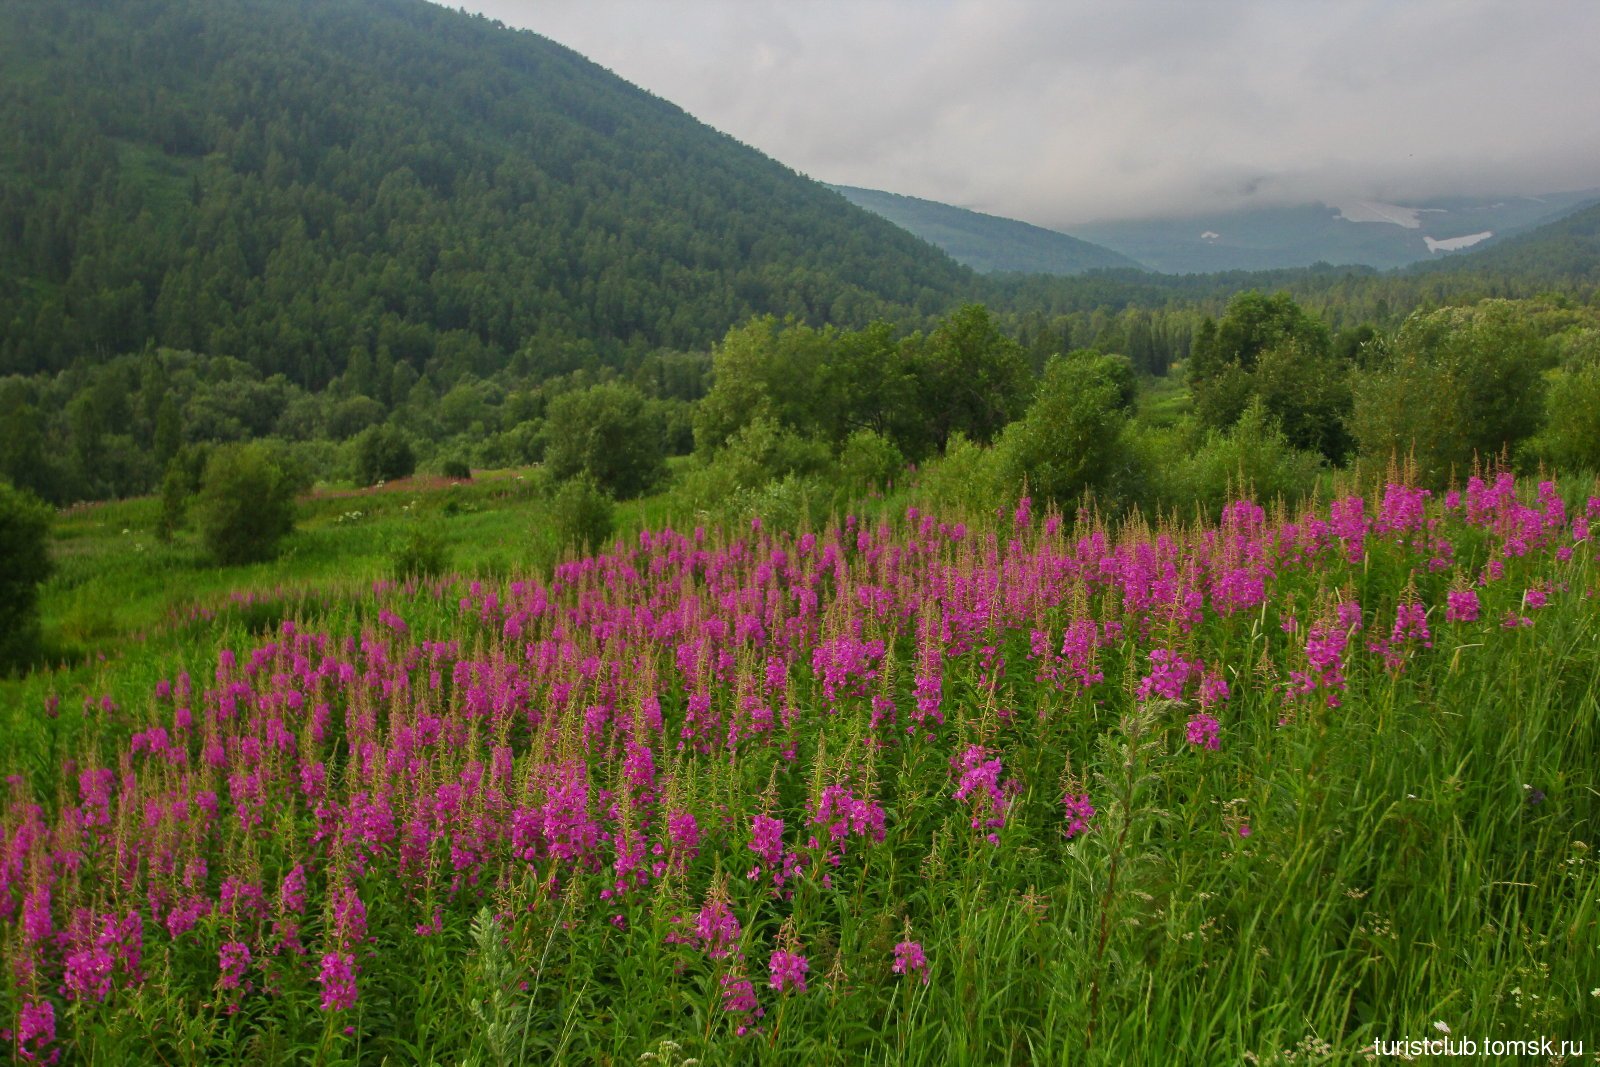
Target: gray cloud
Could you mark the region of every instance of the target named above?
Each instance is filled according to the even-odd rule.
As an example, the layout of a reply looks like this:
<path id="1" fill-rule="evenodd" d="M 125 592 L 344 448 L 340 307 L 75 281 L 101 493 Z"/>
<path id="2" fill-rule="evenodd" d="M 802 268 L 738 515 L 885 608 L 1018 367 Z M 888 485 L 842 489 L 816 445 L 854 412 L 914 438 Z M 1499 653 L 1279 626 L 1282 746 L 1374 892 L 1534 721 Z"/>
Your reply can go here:
<path id="1" fill-rule="evenodd" d="M 476 10 L 559 41 L 716 127 L 813 177 L 935 199 L 1047 225 L 1325 199 L 1548 192 L 1600 185 L 1600 68 L 1591 55 L 1600 35 L 1600 5 L 1587 2 L 1476 0 L 1247 0 L 1059 2 L 1024 0 L 465 0 Z"/>

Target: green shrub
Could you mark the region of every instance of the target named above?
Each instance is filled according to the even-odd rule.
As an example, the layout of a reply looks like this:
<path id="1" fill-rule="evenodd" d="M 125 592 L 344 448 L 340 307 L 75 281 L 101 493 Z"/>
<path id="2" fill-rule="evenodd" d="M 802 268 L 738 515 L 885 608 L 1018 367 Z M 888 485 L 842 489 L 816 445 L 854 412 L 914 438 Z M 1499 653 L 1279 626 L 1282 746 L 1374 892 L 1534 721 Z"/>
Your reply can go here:
<path id="1" fill-rule="evenodd" d="M 996 450 L 975 444 L 958 431 L 950 437 L 942 456 L 925 467 L 918 481 L 919 494 L 935 511 L 952 514 L 974 514 L 990 510 L 1000 505 L 1004 495 L 1002 474 Z"/>
<path id="2" fill-rule="evenodd" d="M 706 516 L 717 522 L 730 522 L 748 516 L 750 501 L 769 484 L 792 475 L 811 483 L 827 472 L 832 462 L 827 444 L 784 429 L 767 416 L 759 416 L 740 428 L 710 460 L 697 463 L 683 478 L 676 495 L 681 505 L 695 514 Z"/>
<path id="3" fill-rule="evenodd" d="M 1034 401 L 1023 418 L 1007 426 L 997 447 L 998 460 L 1009 495 L 1020 495 L 1025 483 L 1035 500 L 1066 506 L 1087 490 L 1100 488 L 1110 482 L 1122 449 L 1121 437 L 1125 419 L 1123 362 L 1088 350 L 1065 357 L 1054 357 L 1047 365 Z"/>
<path id="4" fill-rule="evenodd" d="M 726 527 L 744 528 L 753 520 L 759 519 L 763 529 L 797 531 L 818 523 L 825 518 L 826 491 L 817 481 L 794 474 L 789 474 L 755 489 L 736 495 L 724 508 L 718 520 Z"/>
<path id="5" fill-rule="evenodd" d="M 848 498 L 859 498 L 875 491 L 888 491 L 905 472 L 906 459 L 892 440 L 871 430 L 859 430 L 849 437 L 842 448 L 838 463 L 840 488 Z"/>
<path id="6" fill-rule="evenodd" d="M 1565 367 L 1550 376 L 1546 407 L 1546 422 L 1541 432 L 1527 444 L 1526 456 L 1529 460 L 1547 463 L 1563 471 L 1600 471 L 1600 364 L 1590 363 Z"/>
<path id="7" fill-rule="evenodd" d="M 480 468 L 499 469 L 522 466 L 541 461 L 545 453 L 542 419 L 531 419 L 517 423 L 503 432 L 490 435 L 483 440 L 472 445 L 471 458 Z"/>
<path id="8" fill-rule="evenodd" d="M 211 454 L 193 510 L 203 545 L 216 562 L 226 565 L 263 561 L 276 555 L 280 541 L 293 529 L 294 503 L 291 481 L 273 461 L 267 449 L 257 444 L 221 447 Z"/>
<path id="9" fill-rule="evenodd" d="M 38 585 L 49 576 L 52 568 L 48 545 L 51 514 L 48 508 L 29 492 L 12 487 L 8 482 L 0 481 L 0 673 L 24 666 L 39 653 Z"/>
<path id="10" fill-rule="evenodd" d="M 440 463 L 440 471 L 443 477 L 456 480 L 471 480 L 472 476 L 470 465 L 463 459 L 457 458 L 450 458 Z"/>
<path id="11" fill-rule="evenodd" d="M 410 441 L 401 431 L 389 426 L 374 426 L 363 432 L 356 440 L 355 463 L 355 476 L 360 485 L 372 485 L 410 476 L 416 469 L 416 456 Z"/>
<path id="12" fill-rule="evenodd" d="M 1249 494 L 1265 504 L 1280 496 L 1291 502 L 1310 494 L 1325 465 L 1319 453 L 1293 448 L 1259 397 L 1250 400 L 1234 426 L 1224 432 L 1210 431 L 1201 447 L 1188 456 L 1174 459 L 1170 449 L 1138 449 L 1144 457 L 1149 484 L 1148 502 L 1164 509 L 1176 508 L 1187 515 L 1197 506 L 1213 520 L 1227 502 Z"/>
<path id="13" fill-rule="evenodd" d="M 1356 379 L 1351 428 L 1365 462 L 1380 467 L 1396 460 L 1414 460 L 1421 483 L 1437 487 L 1472 470 L 1474 463 L 1517 448 L 1538 429 L 1543 410 L 1545 353 L 1524 307 L 1505 300 L 1487 300 L 1473 307 L 1452 307 L 1411 314 L 1394 338 L 1383 364 Z"/>
<path id="14" fill-rule="evenodd" d="M 157 537 L 164 542 L 169 544 L 176 532 L 184 527 L 190 502 L 201 487 L 205 470 L 212 453 L 212 445 L 202 443 L 180 446 L 167 463 L 159 490 L 160 508 L 156 525 Z"/>
<path id="15" fill-rule="evenodd" d="M 450 549 L 444 529 L 438 519 L 414 518 L 407 523 L 407 527 L 399 537 L 391 553 L 391 571 L 397 580 L 436 578 L 446 573 L 450 565 Z"/>
<path id="16" fill-rule="evenodd" d="M 545 425 L 545 460 L 556 479 L 584 476 L 618 498 L 629 499 L 650 491 L 665 478 L 664 427 L 660 413 L 632 386 L 612 383 L 561 394 L 550 402 Z"/>
<path id="17" fill-rule="evenodd" d="M 564 481 L 555 492 L 551 501 L 551 520 L 557 543 L 564 548 L 571 547 L 583 552 L 594 552 L 610 538 L 614 528 L 614 507 L 612 498 L 589 479 L 581 476 Z"/>

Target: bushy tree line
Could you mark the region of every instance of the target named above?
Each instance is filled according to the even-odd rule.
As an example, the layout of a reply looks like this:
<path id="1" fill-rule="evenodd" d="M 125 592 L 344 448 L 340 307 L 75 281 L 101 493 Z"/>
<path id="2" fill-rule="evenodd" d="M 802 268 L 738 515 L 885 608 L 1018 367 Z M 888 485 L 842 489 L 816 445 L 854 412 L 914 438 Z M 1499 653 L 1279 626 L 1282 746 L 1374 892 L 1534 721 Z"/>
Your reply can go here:
<path id="1" fill-rule="evenodd" d="M 157 490 L 180 448 L 269 440 L 287 464 L 303 469 L 315 480 L 368 485 L 425 470 L 520 466 L 541 460 L 554 429 L 546 430 L 547 409 L 554 398 L 602 385 L 635 396 L 656 431 L 653 448 L 671 455 L 692 447 L 691 402 L 702 394 L 710 360 L 707 354 L 664 352 L 641 358 L 619 371 L 600 367 L 542 379 L 505 369 L 484 379 L 470 373 L 444 387 L 402 365 L 387 377 L 363 363 L 319 392 L 310 392 L 281 375 L 264 376 L 243 361 L 162 349 L 97 363 L 83 362 L 60 374 L 0 377 L 0 474 L 52 503 L 133 496 Z"/>
<path id="2" fill-rule="evenodd" d="M 216 562 L 242 563 L 271 557 L 293 525 L 293 495 L 333 473 L 362 486 L 408 476 L 422 460 L 453 477 L 471 477 L 472 443 L 524 433 L 545 465 L 560 542 L 594 545 L 610 534 L 612 502 L 667 489 L 670 507 L 697 520 L 732 521 L 758 516 L 795 525 L 874 495 L 910 490 L 945 505 L 989 508 L 1023 494 L 1068 508 L 1091 496 L 1102 510 L 1215 510 L 1234 492 L 1297 496 L 1339 467 L 1375 474 L 1402 463 L 1426 484 L 1441 486 L 1488 462 L 1600 469 L 1600 314 L 1563 300 L 1487 301 L 1414 313 L 1392 332 L 1369 328 L 1334 332 L 1287 295 L 1245 292 L 1193 330 L 1191 354 L 1171 379 L 1140 373 L 1126 355 L 1082 348 L 1052 355 L 1034 374 L 1029 351 L 983 305 L 964 306 L 922 331 L 901 332 L 884 322 L 849 331 L 762 316 L 732 328 L 707 356 L 662 356 L 640 364 L 631 377 L 576 375 L 509 390 L 495 380 L 463 379 L 440 400 L 430 393 L 393 407 L 349 391 L 310 395 L 237 364 L 160 351 L 53 378 L 0 381 L 0 472 L 30 490 L 50 471 L 161 467 L 159 532 L 169 538 L 186 529 Z M 349 436 L 306 440 L 235 433 L 227 418 L 282 428 L 314 404 Z M 431 574 L 445 564 L 430 531 L 397 549 L 396 573 Z M 45 416 L 51 391 L 79 387 L 60 415 Z M 460 430 L 456 437 L 431 440 L 416 429 L 420 419 Z M 669 479 L 666 456 L 693 449 Z M 221 417 L 228 398 L 249 398 Z"/>
<path id="3" fill-rule="evenodd" d="M 1345 467 L 1377 475 L 1397 463 L 1436 487 L 1464 478 L 1477 465 L 1508 462 L 1528 471 L 1543 462 L 1571 470 L 1600 470 L 1600 314 L 1564 298 L 1516 301 L 1494 299 L 1412 313 L 1392 332 L 1364 323 L 1335 330 L 1285 294 L 1238 293 L 1219 318 L 1195 323 L 1178 383 L 1161 386 L 1122 352 L 1063 349 L 1032 374 L 1033 353 L 981 304 L 957 309 L 924 334 L 877 323 L 859 330 L 820 329 L 767 316 L 732 329 L 711 353 L 710 389 L 693 410 L 695 456 L 676 491 L 687 504 L 711 514 L 814 511 L 917 480 L 955 490 L 963 503 L 991 502 L 1024 492 L 1065 506 L 1091 493 L 1107 508 L 1216 508 L 1237 491 L 1292 497 L 1310 491 L 1320 475 Z M 585 421 L 562 415 L 564 450 L 603 436 L 599 412 L 613 412 L 612 440 L 633 443 L 658 439 L 663 427 L 623 388 L 566 394 L 550 411 L 596 412 Z M 621 497 L 658 484 L 659 471 L 630 483 L 595 464 L 564 460 L 561 474 L 580 474 Z M 1183 400 L 1188 406 L 1174 420 L 1142 409 L 1148 394 Z M 637 450 L 618 447 L 597 450 L 612 460 L 651 465 Z"/>

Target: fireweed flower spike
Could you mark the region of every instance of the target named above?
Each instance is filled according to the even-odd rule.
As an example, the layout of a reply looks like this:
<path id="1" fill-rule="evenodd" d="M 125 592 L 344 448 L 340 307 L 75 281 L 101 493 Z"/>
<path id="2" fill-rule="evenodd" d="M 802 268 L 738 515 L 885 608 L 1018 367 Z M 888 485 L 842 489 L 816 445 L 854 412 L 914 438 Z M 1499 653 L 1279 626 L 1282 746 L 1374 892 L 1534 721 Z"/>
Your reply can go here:
<path id="1" fill-rule="evenodd" d="M 323 956 L 317 981 L 323 986 L 321 1005 L 323 1011 L 348 1010 L 354 1006 L 358 998 L 356 979 L 356 966 L 352 954 L 340 952 L 329 952 Z"/>
<path id="2" fill-rule="evenodd" d="M 769 959 L 770 988 L 781 993 L 790 989 L 798 993 L 806 992 L 806 974 L 809 970 L 809 962 L 805 956 L 779 949 L 774 951 Z"/>
<path id="3" fill-rule="evenodd" d="M 1446 622 L 1477 622 L 1480 614 L 1480 601 L 1477 592 L 1469 588 L 1452 590 L 1447 593 Z"/>
<path id="4" fill-rule="evenodd" d="M 1065 826 L 1065 836 L 1070 839 L 1086 831 L 1096 811 L 1087 794 L 1069 794 L 1063 798 L 1066 819 Z"/>
<path id="5" fill-rule="evenodd" d="M 919 942 L 907 940 L 897 944 L 894 949 L 894 961 L 892 967 L 894 973 L 909 977 L 920 976 L 922 983 L 926 985 L 930 979 L 928 964 L 923 948 Z"/>
<path id="6" fill-rule="evenodd" d="M 1186 729 L 1186 740 L 1191 745 L 1216 751 L 1220 746 L 1220 723 L 1213 717 L 1203 712 L 1196 714 L 1189 719 Z"/>
<path id="7" fill-rule="evenodd" d="M 513 926 L 551 923 L 557 939 L 630 951 L 665 916 L 662 980 L 700 988 L 727 1030 L 747 1033 L 763 1019 L 761 1000 L 803 993 L 811 977 L 805 947 L 789 939 L 747 948 L 795 907 L 871 897 L 887 856 L 921 845 L 931 873 L 976 860 L 1007 869 L 1012 845 L 1046 854 L 1100 830 L 1086 781 L 1097 781 L 1096 755 L 1058 790 L 1060 822 L 1028 812 L 1006 770 L 1039 766 L 1030 747 L 1046 731 L 1087 733 L 1129 695 L 1191 703 L 1163 741 L 1192 746 L 1173 766 L 1188 774 L 1270 698 L 1296 730 L 1295 701 L 1353 705 L 1380 672 L 1350 644 L 1377 645 L 1416 672 L 1440 651 L 1431 625 L 1473 626 L 1473 641 L 1534 645 L 1571 602 L 1594 594 L 1590 540 L 1600 501 L 1569 509 L 1548 485 L 1519 495 L 1513 479 L 1484 477 L 1445 500 L 1395 482 L 1371 502 L 1353 497 L 1296 514 L 1230 501 L 1216 526 L 1111 529 L 1085 515 L 1077 525 L 1030 506 L 971 527 L 918 511 L 795 535 L 755 525 L 728 530 L 654 530 L 515 580 L 363 587 L 352 606 L 333 593 L 240 594 L 181 621 L 215 622 L 236 641 L 207 662 L 157 664 L 124 687 L 108 660 L 103 684 L 29 698 L 42 723 L 84 740 L 47 783 L 19 775 L 0 786 L 0 936 L 11 993 L 8 1043 L 18 1060 L 43 1063 L 82 1043 L 71 1029 L 117 1010 L 144 985 L 281 1022 L 285 997 L 307 982 L 330 1014 L 404 980 L 413 954 L 443 952 L 487 901 Z M 901 991 L 930 980 L 925 944 L 946 944 L 950 929 L 906 930 L 898 943 L 876 942 Z M 839 937 L 835 910 L 806 914 L 822 959 L 855 968 L 863 942 Z M 233 624 L 263 605 L 301 618 L 267 630 Z M 1241 812 L 1220 823 L 1229 848 L 1251 835 Z M 914 835 L 958 819 L 954 847 Z"/>

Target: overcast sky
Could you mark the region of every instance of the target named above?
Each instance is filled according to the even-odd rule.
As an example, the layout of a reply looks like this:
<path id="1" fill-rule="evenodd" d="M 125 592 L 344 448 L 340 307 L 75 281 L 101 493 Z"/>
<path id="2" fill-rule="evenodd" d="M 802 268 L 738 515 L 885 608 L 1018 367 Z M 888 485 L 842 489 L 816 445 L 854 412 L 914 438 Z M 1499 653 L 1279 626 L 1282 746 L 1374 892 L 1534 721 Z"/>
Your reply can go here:
<path id="1" fill-rule="evenodd" d="M 1169 215 L 1241 205 L 1561 191 L 1600 185 L 1600 3 L 1478 0 L 1261 0 L 1103 0 L 451 0 L 560 42 L 716 127 L 819 180 L 890 190 L 1056 227 L 1101 219 Z"/>

